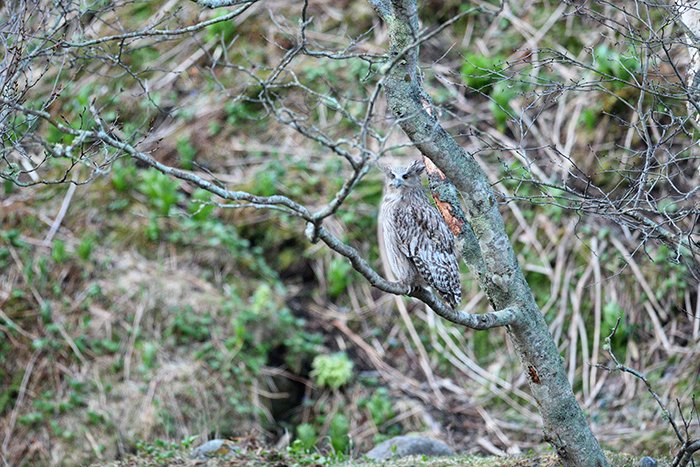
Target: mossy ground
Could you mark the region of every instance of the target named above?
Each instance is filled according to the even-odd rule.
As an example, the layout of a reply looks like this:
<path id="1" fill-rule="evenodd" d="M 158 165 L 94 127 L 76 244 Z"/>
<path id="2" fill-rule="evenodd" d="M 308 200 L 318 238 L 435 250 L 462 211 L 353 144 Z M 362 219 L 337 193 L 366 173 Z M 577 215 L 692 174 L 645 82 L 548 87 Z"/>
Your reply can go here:
<path id="1" fill-rule="evenodd" d="M 254 466 L 254 465 L 275 467 L 312 466 L 369 467 L 380 465 L 390 467 L 449 467 L 453 466 L 476 467 L 557 467 L 561 465 L 556 455 L 528 455 L 508 457 L 469 455 L 459 455 L 448 457 L 409 456 L 400 459 L 381 461 L 370 461 L 361 458 L 357 459 L 330 460 L 318 455 L 294 456 L 284 453 L 266 451 L 258 454 L 243 454 L 227 460 L 219 459 L 212 459 L 207 461 L 207 465 L 213 467 Z M 198 465 L 196 461 L 189 459 L 185 453 L 179 453 L 167 460 L 160 460 L 146 456 L 132 457 L 118 463 L 94 465 L 96 467 L 123 467 L 176 465 L 189 466 Z M 611 466 L 618 467 L 636 467 L 641 457 L 627 454 L 605 452 Z M 657 459 L 660 467 L 670 465 L 669 460 Z"/>

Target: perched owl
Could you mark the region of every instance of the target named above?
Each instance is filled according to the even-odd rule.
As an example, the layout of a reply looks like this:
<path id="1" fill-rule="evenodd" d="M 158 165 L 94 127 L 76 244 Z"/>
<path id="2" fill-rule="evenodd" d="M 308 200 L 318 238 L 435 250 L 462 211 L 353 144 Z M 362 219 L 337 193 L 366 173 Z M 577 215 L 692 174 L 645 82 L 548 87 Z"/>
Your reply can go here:
<path id="1" fill-rule="evenodd" d="M 454 308 L 460 303 L 461 296 L 459 268 L 455 254 L 455 239 L 440 213 L 430 202 L 423 189 L 420 176 L 425 167 L 421 162 L 416 161 L 406 168 L 383 168 L 386 174 L 385 192 L 380 210 L 380 240 L 384 243 L 388 265 L 396 280 L 413 288 L 421 286 L 431 286 Z"/>

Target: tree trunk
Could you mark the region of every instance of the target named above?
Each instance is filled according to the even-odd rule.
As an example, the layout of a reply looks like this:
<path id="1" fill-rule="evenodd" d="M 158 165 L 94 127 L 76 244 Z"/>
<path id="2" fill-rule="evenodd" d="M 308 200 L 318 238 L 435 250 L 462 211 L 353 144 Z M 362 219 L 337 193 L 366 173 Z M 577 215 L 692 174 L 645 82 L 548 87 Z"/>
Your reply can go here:
<path id="1" fill-rule="evenodd" d="M 474 158 L 463 149 L 442 127 L 429 110 L 430 100 L 422 89 L 417 67 L 419 38 L 416 0 L 370 0 L 387 25 L 390 39 L 390 60 L 385 69 L 384 85 L 390 109 L 404 131 L 424 156 L 430 159 L 454 184 L 462 194 L 466 208 L 466 220 L 472 227 L 464 229 L 467 237 L 475 238 L 478 245 L 467 245 L 463 250 L 465 259 L 476 274 L 494 309 L 516 308 L 518 316 L 514 324 L 507 327 L 509 335 L 521 359 L 532 393 L 538 404 L 544 423 L 545 439 L 551 443 L 566 466 L 607 465 L 607 461 L 578 404 L 565 374 L 561 358 L 542 315 L 521 270 L 509 239 L 490 183 Z"/>

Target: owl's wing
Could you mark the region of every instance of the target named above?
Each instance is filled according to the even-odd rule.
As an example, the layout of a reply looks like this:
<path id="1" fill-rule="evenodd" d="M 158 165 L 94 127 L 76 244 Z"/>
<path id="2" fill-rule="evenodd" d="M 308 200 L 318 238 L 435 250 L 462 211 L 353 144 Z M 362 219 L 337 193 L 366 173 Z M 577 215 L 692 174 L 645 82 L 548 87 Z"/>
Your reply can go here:
<path id="1" fill-rule="evenodd" d="M 399 247 L 402 253 L 412 261 L 421 276 L 427 283 L 438 291 L 454 308 L 461 300 L 461 287 L 459 269 L 455 255 L 454 246 L 454 237 L 441 215 L 434 206 L 428 204 L 426 199 L 426 205 L 409 205 L 396 210 L 394 219 L 399 240 Z"/>

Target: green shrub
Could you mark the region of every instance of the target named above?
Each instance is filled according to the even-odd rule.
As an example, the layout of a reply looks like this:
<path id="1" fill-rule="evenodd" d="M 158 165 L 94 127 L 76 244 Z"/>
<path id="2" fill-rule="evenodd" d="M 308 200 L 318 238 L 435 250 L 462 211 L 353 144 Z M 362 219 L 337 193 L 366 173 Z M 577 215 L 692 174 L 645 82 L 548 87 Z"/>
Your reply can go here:
<path id="1" fill-rule="evenodd" d="M 329 387 L 333 389 L 337 389 L 345 384 L 352 378 L 353 372 L 353 364 L 344 352 L 330 355 L 319 355 L 314 358 L 312 365 L 313 369 L 311 375 L 319 386 L 324 387 Z"/>
<path id="2" fill-rule="evenodd" d="M 158 214 L 165 216 L 169 215 L 172 207 L 179 201 L 180 197 L 178 190 L 179 185 L 177 181 L 171 177 L 156 170 L 151 168 L 141 173 L 139 188 L 140 192 L 147 196 L 149 204 L 157 210 Z"/>
<path id="3" fill-rule="evenodd" d="M 479 92 L 488 93 L 494 84 L 502 79 L 503 64 L 504 60 L 499 56 L 491 57 L 478 54 L 468 54 L 466 57 L 461 69 L 462 78 L 465 84 L 471 88 Z"/>

